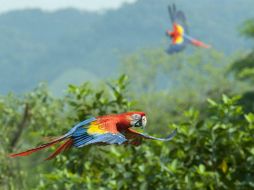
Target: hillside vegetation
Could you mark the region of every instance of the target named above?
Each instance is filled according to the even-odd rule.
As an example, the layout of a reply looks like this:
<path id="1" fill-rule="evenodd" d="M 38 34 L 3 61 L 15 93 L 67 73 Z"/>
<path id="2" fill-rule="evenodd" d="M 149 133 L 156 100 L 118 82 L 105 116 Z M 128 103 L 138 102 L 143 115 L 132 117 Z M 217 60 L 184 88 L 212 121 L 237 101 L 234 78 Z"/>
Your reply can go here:
<path id="1" fill-rule="evenodd" d="M 112 10 L 102 13 L 88 12 L 69 9 L 59 11 L 51 13 L 38 10 L 31 10 L 15 11 L 0 15 L 0 79 L 1 83 L 0 88 L 0 92 L 5 93 L 10 91 L 19 92 L 23 92 L 35 87 L 38 82 L 42 81 L 46 81 L 50 84 L 62 81 L 66 85 L 73 82 L 70 78 L 74 77 L 77 83 L 81 80 L 89 80 L 88 77 L 79 73 L 65 74 L 67 72 L 74 69 L 86 72 L 98 79 L 112 77 L 116 77 L 119 70 L 119 63 L 122 57 L 143 48 L 159 48 L 166 49 L 169 42 L 165 35 L 165 30 L 171 27 L 167 10 L 167 6 L 174 2 L 167 0 L 139 0 L 133 4 L 127 4 L 118 10 Z M 176 3 L 177 7 L 185 12 L 188 18 L 191 34 L 196 37 L 210 44 L 217 50 L 227 54 L 231 54 L 238 50 L 243 50 L 249 46 L 246 39 L 240 37 L 237 28 L 240 27 L 242 22 L 250 17 L 254 17 L 254 12 L 249 8 L 254 6 L 253 0 L 245 0 L 243 4 L 241 0 L 233 0 L 220 2 L 220 0 L 197 0 L 194 2 L 187 0 L 178 0 Z M 56 92 L 65 90 L 59 87 Z M 190 48 L 191 52 L 195 48 Z M 79 74 L 79 79 L 75 76 Z M 66 75 L 66 79 L 61 78 Z"/>

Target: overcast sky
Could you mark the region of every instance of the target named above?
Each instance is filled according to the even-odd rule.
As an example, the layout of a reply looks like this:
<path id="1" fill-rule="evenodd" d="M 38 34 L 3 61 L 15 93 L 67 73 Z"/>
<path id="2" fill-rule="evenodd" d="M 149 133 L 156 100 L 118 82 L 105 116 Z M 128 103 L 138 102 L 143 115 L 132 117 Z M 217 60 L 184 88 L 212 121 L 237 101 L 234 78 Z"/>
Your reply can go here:
<path id="1" fill-rule="evenodd" d="M 5 12 L 7 12 L 13 10 L 31 8 L 40 8 L 44 10 L 53 11 L 59 9 L 70 7 L 85 10 L 95 11 L 109 9 L 115 9 L 120 7 L 124 2 L 128 2 L 131 3 L 137 1 L 135 0 L 0 0 L 0 13 Z"/>

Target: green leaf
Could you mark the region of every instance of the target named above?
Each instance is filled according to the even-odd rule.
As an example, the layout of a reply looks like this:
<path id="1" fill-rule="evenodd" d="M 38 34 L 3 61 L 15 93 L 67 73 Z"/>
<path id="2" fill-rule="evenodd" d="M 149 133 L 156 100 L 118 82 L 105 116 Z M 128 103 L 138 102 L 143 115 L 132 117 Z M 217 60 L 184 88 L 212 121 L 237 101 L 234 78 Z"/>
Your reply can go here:
<path id="1" fill-rule="evenodd" d="M 207 100 L 210 105 L 213 106 L 217 106 L 217 103 L 211 99 L 209 97 Z"/>

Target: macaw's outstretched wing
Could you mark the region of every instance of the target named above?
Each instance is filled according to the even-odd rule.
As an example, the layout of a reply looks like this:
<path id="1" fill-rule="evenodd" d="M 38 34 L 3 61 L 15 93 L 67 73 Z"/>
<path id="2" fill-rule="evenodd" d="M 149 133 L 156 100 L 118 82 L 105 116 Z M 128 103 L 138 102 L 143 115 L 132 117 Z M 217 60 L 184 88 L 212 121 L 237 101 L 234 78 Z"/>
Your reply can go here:
<path id="1" fill-rule="evenodd" d="M 145 134 L 141 134 L 144 138 L 149 139 L 157 140 L 162 141 L 169 141 L 177 134 L 177 130 L 176 128 L 173 132 L 166 137 L 164 138 L 159 138 L 151 136 Z"/>
<path id="2" fill-rule="evenodd" d="M 170 141 L 177 133 L 177 129 L 176 129 L 170 134 L 165 138 L 159 138 L 151 136 L 141 133 L 138 132 L 132 129 L 128 129 L 126 136 L 128 138 L 132 139 L 136 138 L 140 138 L 140 137 L 142 138 L 155 140 L 164 141 Z"/>
<path id="3" fill-rule="evenodd" d="M 74 144 L 75 147 L 80 148 L 87 145 L 96 144 L 101 144 L 105 145 L 110 144 L 122 144 L 128 140 L 121 134 L 119 132 L 118 134 L 106 133 L 98 133 L 94 134 L 84 133 L 80 135 L 77 135 L 73 136 Z"/>
<path id="4" fill-rule="evenodd" d="M 96 118 L 92 118 L 88 119 L 81 122 L 76 125 L 65 134 L 59 137 L 54 139 L 50 142 L 41 145 L 35 148 L 30 149 L 23 152 L 8 155 L 11 157 L 26 156 L 46 148 L 62 142 L 65 142 L 57 148 L 54 153 L 49 156 L 46 160 L 49 160 L 53 158 L 57 155 L 73 146 L 78 148 L 81 147 L 92 144 L 121 144 L 127 141 L 127 140 L 122 134 L 117 131 L 116 120 L 107 117 L 107 119 Z"/>
<path id="5" fill-rule="evenodd" d="M 187 44 L 185 42 L 181 44 L 170 44 L 169 48 L 165 51 L 169 54 L 173 54 L 181 51 L 184 49 L 185 49 L 185 48 Z"/>
<path id="6" fill-rule="evenodd" d="M 184 28 L 185 33 L 187 34 L 189 33 L 188 29 L 188 25 L 186 19 L 186 17 L 183 11 L 177 10 L 175 4 L 174 4 L 170 6 L 168 6 L 168 10 L 171 22 L 173 23 L 171 24 L 175 24 L 176 23 L 180 25 Z"/>
<path id="7" fill-rule="evenodd" d="M 106 118 L 108 119 L 97 119 L 94 121 L 86 125 L 82 126 L 82 125 L 75 129 L 71 135 L 72 141 L 73 139 L 73 144 L 74 146 L 79 148 L 87 145 L 96 144 L 121 144 L 127 141 L 127 139 L 119 132 L 118 132 L 115 120 L 110 118 Z"/>

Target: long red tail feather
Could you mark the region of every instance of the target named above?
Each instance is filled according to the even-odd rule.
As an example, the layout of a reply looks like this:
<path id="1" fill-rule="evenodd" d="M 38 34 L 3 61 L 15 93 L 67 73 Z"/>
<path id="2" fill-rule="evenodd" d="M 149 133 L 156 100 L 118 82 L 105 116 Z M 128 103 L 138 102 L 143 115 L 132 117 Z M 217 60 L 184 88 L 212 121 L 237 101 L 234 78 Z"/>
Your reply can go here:
<path id="1" fill-rule="evenodd" d="M 210 48 L 211 46 L 204 43 L 200 41 L 194 39 L 191 41 L 193 45 L 205 48 Z"/>
<path id="2" fill-rule="evenodd" d="M 22 156 L 26 156 L 38 151 L 53 145 L 65 139 L 66 138 L 59 138 L 51 142 L 44 144 L 43 144 L 38 147 L 31 149 L 28 150 L 23 152 L 12 154 L 9 155 L 9 157 L 15 157 Z"/>
<path id="3" fill-rule="evenodd" d="M 69 149 L 72 145 L 73 144 L 73 140 L 72 139 L 68 139 L 65 143 L 58 147 L 56 151 L 47 158 L 44 160 L 50 160 L 65 150 Z"/>

